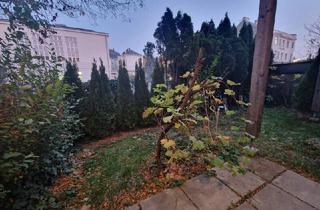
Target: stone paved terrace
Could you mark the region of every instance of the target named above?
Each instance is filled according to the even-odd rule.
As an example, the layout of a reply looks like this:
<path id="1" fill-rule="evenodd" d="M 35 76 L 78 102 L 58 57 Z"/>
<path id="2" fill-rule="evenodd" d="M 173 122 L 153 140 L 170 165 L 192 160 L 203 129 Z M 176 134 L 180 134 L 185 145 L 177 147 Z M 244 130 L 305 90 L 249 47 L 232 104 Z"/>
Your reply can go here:
<path id="1" fill-rule="evenodd" d="M 224 169 L 216 169 L 217 177 L 209 177 L 205 175 L 201 175 L 189 180 L 179 187 L 173 189 L 169 189 L 148 198 L 130 207 L 125 210 L 223 210 L 227 209 L 246 210 L 311 210 L 320 209 L 320 184 L 306 178 L 271 161 L 261 158 L 256 158 L 250 163 L 249 170 L 245 175 L 238 175 L 234 176 L 228 171 Z"/>

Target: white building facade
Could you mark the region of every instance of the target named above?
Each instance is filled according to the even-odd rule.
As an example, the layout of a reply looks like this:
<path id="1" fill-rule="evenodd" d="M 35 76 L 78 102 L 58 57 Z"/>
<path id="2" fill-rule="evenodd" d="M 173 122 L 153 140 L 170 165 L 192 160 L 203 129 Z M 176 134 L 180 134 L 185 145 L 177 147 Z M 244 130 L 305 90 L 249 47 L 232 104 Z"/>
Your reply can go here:
<path id="1" fill-rule="evenodd" d="M 295 43 L 297 39 L 297 35 L 295 34 L 291 34 L 278 30 L 274 30 L 273 35 L 272 45 L 272 49 L 274 54 L 273 62 L 276 63 L 289 63 L 293 61 L 294 59 L 293 54 L 294 56 Z M 243 17 L 242 21 L 237 25 L 237 31 L 239 35 L 239 33 L 244 23 L 249 24 L 252 26 L 253 31 L 253 35 L 255 36 L 257 29 L 257 21 L 253 22 L 250 22 L 250 19 L 247 17 Z"/>
<path id="2" fill-rule="evenodd" d="M 25 29 L 25 33 L 26 33 L 31 43 L 31 46 L 34 52 L 43 57 L 48 58 L 50 49 L 53 48 L 56 55 L 74 63 L 76 63 L 79 69 L 80 78 L 84 82 L 90 80 L 91 76 L 92 63 L 95 59 L 99 63 L 101 58 L 106 68 L 106 72 L 110 78 L 111 74 L 111 62 L 109 54 L 108 40 L 109 36 L 107 33 L 94 31 L 85 29 L 75 28 L 57 24 L 53 29 L 57 33 L 50 34 L 48 38 L 44 40 L 44 43 L 42 44 L 39 39 L 39 34 L 28 29 Z M 0 20 L 0 37 L 4 37 L 6 31 L 9 24 L 7 20 Z M 66 63 L 62 61 L 64 65 Z"/>
<path id="3" fill-rule="evenodd" d="M 136 52 L 129 48 L 128 48 L 121 54 L 120 54 L 113 49 L 111 50 L 110 51 L 112 67 L 111 74 L 111 79 L 116 79 L 118 76 L 119 67 L 119 63 L 120 61 L 122 62 L 124 61 L 126 68 L 128 72 L 130 80 L 131 79 L 133 79 L 135 75 L 135 66 L 139 61 L 140 58 L 142 61 L 143 67 L 144 65 L 144 56 Z"/>

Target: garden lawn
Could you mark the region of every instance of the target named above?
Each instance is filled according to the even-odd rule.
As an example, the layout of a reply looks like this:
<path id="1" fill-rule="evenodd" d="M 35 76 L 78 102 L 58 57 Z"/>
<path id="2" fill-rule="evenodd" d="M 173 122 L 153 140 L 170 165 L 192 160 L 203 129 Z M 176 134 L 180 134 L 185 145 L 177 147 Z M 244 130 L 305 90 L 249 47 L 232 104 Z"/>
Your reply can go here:
<path id="1" fill-rule="evenodd" d="M 125 138 L 96 149 L 94 157 L 86 161 L 84 165 L 84 176 L 86 181 L 82 188 L 88 199 L 86 202 L 95 206 L 100 206 L 107 201 L 109 209 L 118 208 L 119 204 L 116 200 L 118 195 L 129 190 L 133 192 L 140 189 L 146 181 L 143 174 L 144 170 L 152 164 L 152 154 L 157 136 L 156 132 L 149 132 Z M 281 163 L 298 171 L 302 171 L 315 179 L 320 180 L 320 144 L 319 140 L 320 136 L 320 124 L 302 121 L 297 119 L 294 111 L 282 108 L 272 109 L 266 108 L 264 113 L 263 120 L 261 137 L 253 142 L 259 150 L 259 154 L 273 160 Z M 239 137 L 239 130 L 244 130 L 244 124 L 242 120 L 236 121 L 232 120 L 222 119 L 220 131 L 223 135 L 229 135 L 235 138 Z M 131 204 L 130 202 L 126 204 L 121 203 L 121 206 Z M 237 114 L 237 118 L 245 113 Z M 317 140 L 312 140 L 312 138 L 317 138 Z M 178 133 L 173 134 L 178 136 Z"/>
<path id="2" fill-rule="evenodd" d="M 272 109 L 265 109 L 263 117 L 262 130 L 260 138 L 256 140 L 255 144 L 260 149 L 259 154 L 273 160 L 281 162 L 297 171 L 301 171 L 312 176 L 320 182 L 320 124 L 304 121 L 297 119 L 297 115 L 293 110 L 289 110 L 284 108 Z"/>

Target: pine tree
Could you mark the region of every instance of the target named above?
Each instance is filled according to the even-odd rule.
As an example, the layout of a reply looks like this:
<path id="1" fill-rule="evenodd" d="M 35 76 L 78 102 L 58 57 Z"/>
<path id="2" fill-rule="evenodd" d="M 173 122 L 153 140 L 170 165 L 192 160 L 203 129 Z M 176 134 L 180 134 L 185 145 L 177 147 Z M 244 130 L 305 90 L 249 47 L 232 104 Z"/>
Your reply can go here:
<path id="1" fill-rule="evenodd" d="M 117 92 L 117 126 L 120 130 L 124 130 L 132 128 L 136 125 L 136 117 L 134 103 L 134 97 L 131 88 L 128 72 L 123 61 L 123 63 L 120 62 L 119 69 L 118 81 Z"/>
<path id="2" fill-rule="evenodd" d="M 64 75 L 63 82 L 71 87 L 71 92 L 66 95 L 66 99 L 73 107 L 74 105 L 73 111 L 74 111 L 78 114 L 80 114 L 82 103 L 81 99 L 82 100 L 84 96 L 84 91 L 82 85 L 82 83 L 79 77 L 78 69 L 75 63 L 73 66 L 70 62 L 67 62 L 66 65 L 66 71 Z"/>
<path id="3" fill-rule="evenodd" d="M 157 84 L 163 84 L 165 83 L 164 78 L 164 69 L 163 67 L 159 62 L 158 58 L 156 58 L 155 65 L 152 77 L 151 96 L 152 94 L 153 96 L 153 88 L 155 88 Z"/>
<path id="4" fill-rule="evenodd" d="M 229 41 L 225 39 L 224 38 L 221 47 L 222 52 L 221 53 L 219 57 L 218 62 L 216 68 L 216 75 L 220 77 L 225 77 L 227 76 L 234 71 L 235 65 L 235 60 L 233 52 L 232 47 Z"/>
<path id="5" fill-rule="evenodd" d="M 143 60 L 139 59 L 139 63 L 137 64 L 136 65 L 135 80 L 134 78 L 135 84 L 134 82 L 135 90 L 134 94 L 136 109 L 138 117 L 138 124 L 140 125 L 144 125 L 144 122 L 142 118 L 142 114 L 144 110 L 149 104 L 149 93 L 147 87 L 147 85 L 145 79 L 145 75 L 144 70 L 142 66 L 142 61 Z"/>

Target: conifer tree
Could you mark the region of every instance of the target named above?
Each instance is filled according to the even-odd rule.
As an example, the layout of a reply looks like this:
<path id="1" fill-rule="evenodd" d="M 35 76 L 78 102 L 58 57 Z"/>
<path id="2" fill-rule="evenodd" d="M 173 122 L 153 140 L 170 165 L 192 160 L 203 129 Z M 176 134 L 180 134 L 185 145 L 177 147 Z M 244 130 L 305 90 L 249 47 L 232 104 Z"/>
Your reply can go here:
<path id="1" fill-rule="evenodd" d="M 92 66 L 91 78 L 89 84 L 89 93 L 87 98 L 86 99 L 86 105 L 84 110 L 85 118 L 85 128 L 87 133 L 92 137 L 99 138 L 103 136 L 101 135 L 100 134 L 100 126 L 102 122 L 101 120 L 100 111 L 100 76 L 97 67 L 96 62 L 94 62 Z"/>
<path id="2" fill-rule="evenodd" d="M 100 88 L 101 96 L 100 94 L 101 101 L 101 105 L 100 103 L 101 109 L 101 115 L 103 118 L 103 123 L 102 127 L 103 131 L 102 134 L 105 136 L 110 135 L 115 129 L 116 124 L 115 121 L 115 104 L 113 94 L 111 90 L 110 82 L 108 77 L 105 71 L 105 67 L 103 64 L 102 60 L 100 58 L 100 65 L 99 69 L 100 77 Z"/>
<path id="3" fill-rule="evenodd" d="M 118 81 L 117 92 L 117 126 L 120 130 L 124 130 L 132 128 L 136 125 L 136 117 L 134 103 L 134 98 L 131 87 L 128 72 L 125 66 L 125 62 L 120 62 L 119 69 Z"/>
<path id="4" fill-rule="evenodd" d="M 157 84 L 163 84 L 165 83 L 164 78 L 164 71 L 163 67 L 159 62 L 158 58 L 156 58 L 154 72 L 153 70 L 152 80 L 151 91 L 151 95 L 153 95 L 153 88 L 155 88 Z"/>
<path id="5" fill-rule="evenodd" d="M 253 32 L 251 24 L 244 23 L 242 28 L 241 29 L 239 33 L 239 38 L 241 38 L 244 43 L 245 43 L 248 48 L 250 48 L 253 42 Z"/>
<path id="6" fill-rule="evenodd" d="M 136 69 L 134 83 L 135 89 L 134 94 L 136 109 L 138 117 L 138 124 L 140 125 L 144 125 L 142 117 L 142 114 L 144 110 L 149 104 L 149 93 L 147 87 L 147 85 L 145 79 L 145 74 L 144 70 L 142 66 L 142 61 L 140 58 L 138 64 L 136 64 Z"/>
<path id="7" fill-rule="evenodd" d="M 233 36 L 233 32 L 230 20 L 228 16 L 228 13 L 226 13 L 224 18 L 220 23 L 217 29 L 217 34 L 226 38 L 231 38 Z"/>
<path id="8" fill-rule="evenodd" d="M 73 66 L 70 62 L 67 62 L 66 65 L 66 69 L 63 80 L 64 83 L 69 85 L 71 88 L 72 89 L 71 92 L 66 95 L 66 100 L 74 107 L 73 110 L 74 111 L 78 114 L 80 114 L 81 104 L 82 106 L 81 100 L 83 99 L 84 95 L 84 91 L 82 85 L 82 83 L 79 77 L 78 69 L 75 63 Z"/>

